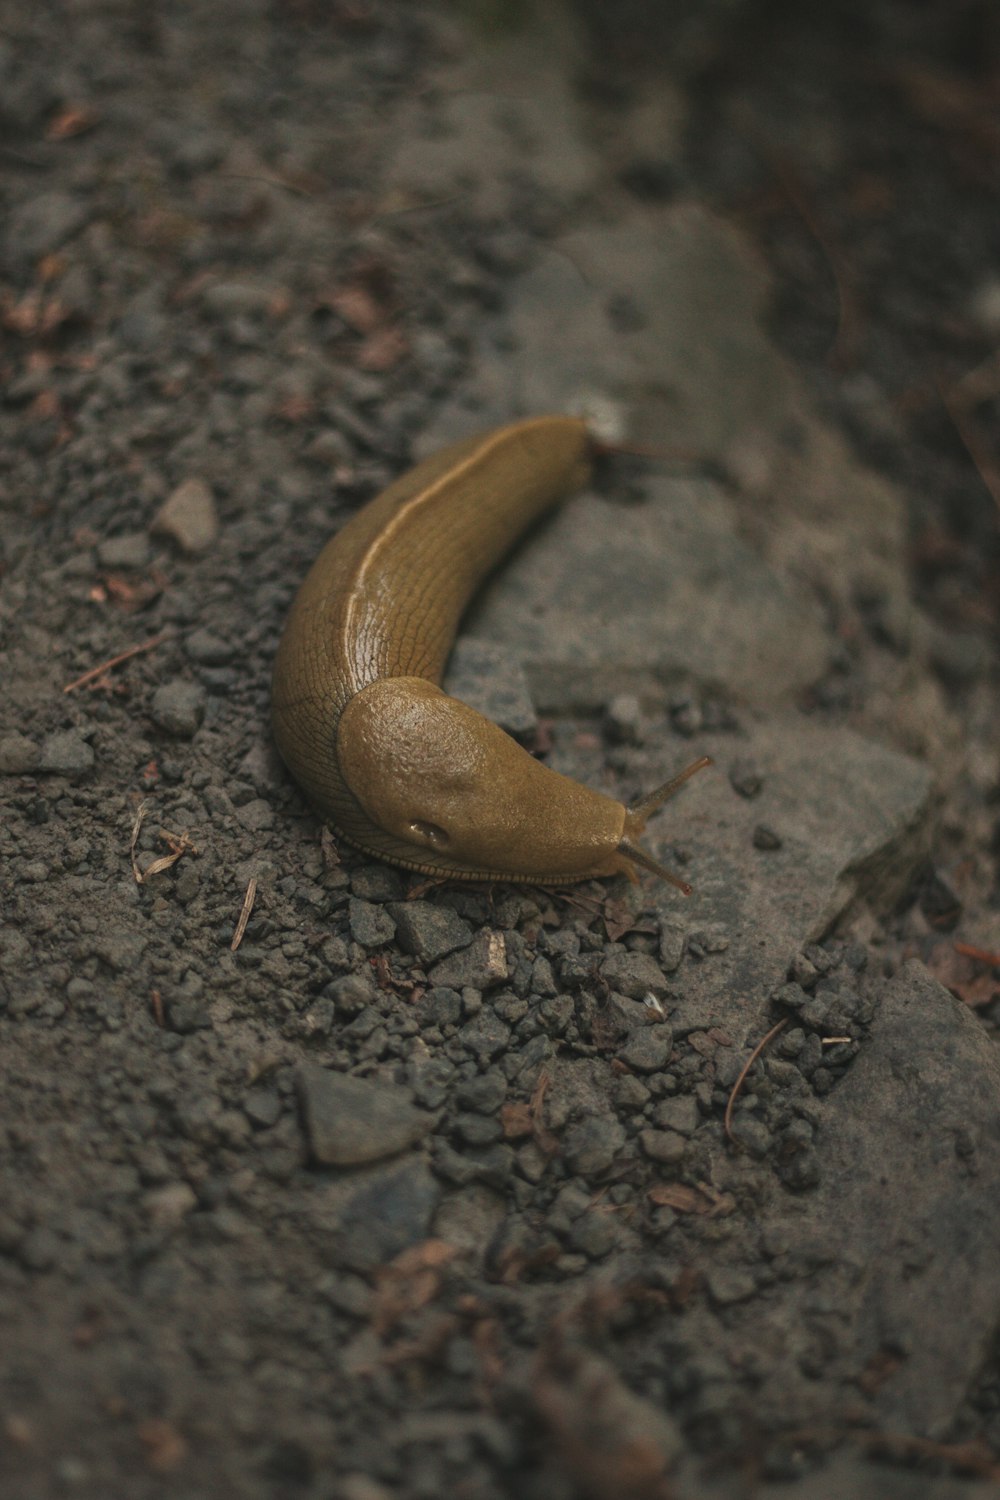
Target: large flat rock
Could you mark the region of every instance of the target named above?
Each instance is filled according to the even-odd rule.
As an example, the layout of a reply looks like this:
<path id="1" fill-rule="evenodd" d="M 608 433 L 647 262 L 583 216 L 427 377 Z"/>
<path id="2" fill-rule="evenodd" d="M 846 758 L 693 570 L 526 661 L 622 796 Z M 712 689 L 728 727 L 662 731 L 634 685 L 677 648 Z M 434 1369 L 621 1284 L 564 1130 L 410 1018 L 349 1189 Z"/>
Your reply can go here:
<path id="1" fill-rule="evenodd" d="M 976 1017 L 927 974 L 921 963 L 911 962 L 883 990 L 869 1038 L 843 1082 L 817 1107 L 823 1177 L 817 1190 L 800 1197 L 776 1196 L 759 1221 L 765 1241 L 782 1248 L 779 1264 L 786 1270 L 768 1298 L 749 1303 L 733 1333 L 771 1351 L 760 1404 L 771 1413 L 787 1409 L 790 1422 L 818 1414 L 835 1423 L 865 1409 L 880 1429 L 942 1439 L 989 1354 L 1000 1315 L 1000 1057 Z M 810 1280 L 809 1268 L 825 1267 L 821 1298 Z M 812 1366 L 808 1379 L 799 1368 L 808 1347 Z"/>
<path id="2" fill-rule="evenodd" d="M 659 697 L 668 685 L 687 681 L 720 690 L 743 701 L 771 702 L 797 694 L 822 676 L 833 649 L 816 602 L 804 588 L 775 570 L 738 536 L 734 503 L 709 481 L 650 476 L 644 502 L 624 506 L 587 492 L 571 500 L 522 548 L 476 601 L 465 627 L 475 635 L 507 645 L 523 663 L 539 707 L 545 710 L 598 709 L 619 691 Z"/>
<path id="3" fill-rule="evenodd" d="M 643 897 L 693 933 L 709 930 L 714 936 L 711 952 L 677 976 L 678 1012 L 693 1025 L 720 1025 L 738 1042 L 761 1033 L 769 991 L 784 980 L 790 961 L 803 946 L 821 937 L 858 902 L 887 911 L 925 857 L 933 811 L 933 780 L 926 766 L 846 730 L 823 728 L 791 716 L 748 727 L 742 735 L 696 742 L 716 755 L 717 765 L 695 778 L 649 827 L 644 842 L 668 864 L 676 864 L 673 849 L 684 851 L 684 872 L 695 888 L 689 900 L 647 877 Z M 759 793 L 750 799 L 735 793 L 726 774 L 736 762 L 751 761 L 762 781 Z M 778 837 L 779 848 L 758 848 L 754 833 L 762 825 Z M 647 786 L 672 766 L 645 772 Z"/>

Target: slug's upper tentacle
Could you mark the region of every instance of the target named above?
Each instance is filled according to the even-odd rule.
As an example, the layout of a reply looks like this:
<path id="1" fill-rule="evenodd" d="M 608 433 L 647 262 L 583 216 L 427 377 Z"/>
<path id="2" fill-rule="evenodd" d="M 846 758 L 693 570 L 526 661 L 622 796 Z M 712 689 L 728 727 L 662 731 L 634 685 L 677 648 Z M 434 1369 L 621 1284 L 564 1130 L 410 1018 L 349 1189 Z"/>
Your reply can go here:
<path id="1" fill-rule="evenodd" d="M 593 446 L 582 420 L 551 416 L 523 422 L 448 447 L 405 474 L 349 521 L 322 551 L 298 593 L 277 653 L 272 690 L 274 732 L 281 755 L 317 807 L 351 843 L 393 863 L 433 874 L 464 878 L 561 882 L 628 870 L 640 862 L 682 885 L 631 843 L 666 790 L 635 810 L 543 767 L 491 722 L 442 692 L 438 684 L 462 612 L 475 588 L 531 522 L 587 480 Z"/>

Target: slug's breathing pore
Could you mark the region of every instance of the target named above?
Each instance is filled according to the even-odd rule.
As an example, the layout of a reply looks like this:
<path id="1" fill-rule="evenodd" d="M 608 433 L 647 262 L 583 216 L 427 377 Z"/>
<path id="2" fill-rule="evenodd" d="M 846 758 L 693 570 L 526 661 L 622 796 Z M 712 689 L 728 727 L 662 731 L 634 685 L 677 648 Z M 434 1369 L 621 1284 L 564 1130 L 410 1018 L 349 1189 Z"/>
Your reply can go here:
<path id="1" fill-rule="evenodd" d="M 555 416 L 521 422 L 451 446 L 416 466 L 351 519 L 324 549 L 298 593 L 278 650 L 273 677 L 273 721 L 279 751 L 311 799 L 348 842 L 380 859 L 435 877 L 558 884 L 645 868 L 687 892 L 689 887 L 635 844 L 651 814 L 709 759 L 703 757 L 632 808 L 546 768 L 493 723 L 438 686 L 460 615 L 474 589 L 529 524 L 587 479 L 593 446 L 583 421 Z"/>

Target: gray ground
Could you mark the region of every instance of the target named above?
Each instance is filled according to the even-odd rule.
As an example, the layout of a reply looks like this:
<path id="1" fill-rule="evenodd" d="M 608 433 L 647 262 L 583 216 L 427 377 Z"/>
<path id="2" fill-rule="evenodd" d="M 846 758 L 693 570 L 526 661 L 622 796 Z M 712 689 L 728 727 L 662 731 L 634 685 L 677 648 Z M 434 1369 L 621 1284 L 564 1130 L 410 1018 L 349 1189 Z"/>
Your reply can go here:
<path id="1" fill-rule="evenodd" d="M 1000 282 L 984 258 L 921 290 L 921 273 L 948 241 L 885 237 L 853 270 L 870 288 L 866 349 L 830 366 L 837 292 L 803 223 L 803 191 L 789 187 L 793 225 L 765 212 L 779 159 L 863 207 L 877 122 L 851 113 L 857 58 L 836 27 L 803 39 L 789 14 L 772 39 L 754 4 L 623 12 L 612 39 L 597 7 L 540 7 L 543 19 L 414 4 L 83 4 L 7 8 L 0 24 L 0 542 L 0 1077 L 0 1473 L 4 1496 L 483 1500 L 504 1496 L 980 1499 L 1000 1478 L 1000 1089 L 998 972 L 952 946 L 1000 952 L 995 508 L 957 431 L 919 401 L 917 329 L 941 330 L 927 367 L 957 377 L 995 346 Z M 452 668 L 454 689 L 547 751 L 550 764 L 629 798 L 703 752 L 716 760 L 650 829 L 650 845 L 695 884 L 689 902 L 661 885 L 417 890 L 407 876 L 333 848 L 276 759 L 266 722 L 269 664 L 294 587 L 334 526 L 414 455 L 519 414 L 568 409 L 689 457 L 667 465 L 620 457 L 527 543 L 476 603 Z M 977 140 L 959 173 L 938 140 L 911 134 L 901 112 L 898 161 L 926 147 L 925 187 L 969 205 L 959 238 L 975 257 Z M 917 79 L 940 36 L 887 4 L 867 42 Z M 727 1140 L 723 1116 L 751 1050 L 782 1021 L 737 1095 Z M 140 643 L 151 648 L 67 692 L 80 675 Z M 257 895 L 241 944 L 230 946 L 249 881 Z"/>

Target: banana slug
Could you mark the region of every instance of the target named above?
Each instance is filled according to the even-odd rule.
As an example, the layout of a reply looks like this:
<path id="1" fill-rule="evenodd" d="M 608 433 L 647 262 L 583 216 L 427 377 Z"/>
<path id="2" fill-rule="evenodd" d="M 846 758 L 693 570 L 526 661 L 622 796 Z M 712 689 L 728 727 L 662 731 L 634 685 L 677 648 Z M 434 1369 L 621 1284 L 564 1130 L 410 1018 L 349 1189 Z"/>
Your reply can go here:
<path id="1" fill-rule="evenodd" d="M 279 753 L 314 805 L 350 844 L 384 861 L 434 877 L 560 884 L 644 867 L 687 892 L 690 888 L 635 844 L 648 818 L 691 774 L 709 762 L 704 757 L 630 808 L 542 765 L 495 724 L 441 690 L 439 682 L 461 614 L 478 585 L 530 523 L 587 480 L 596 445 L 582 419 L 546 417 L 518 422 L 449 446 L 413 467 L 350 519 L 323 549 L 296 595 L 277 653 L 272 682 L 272 723 Z"/>

